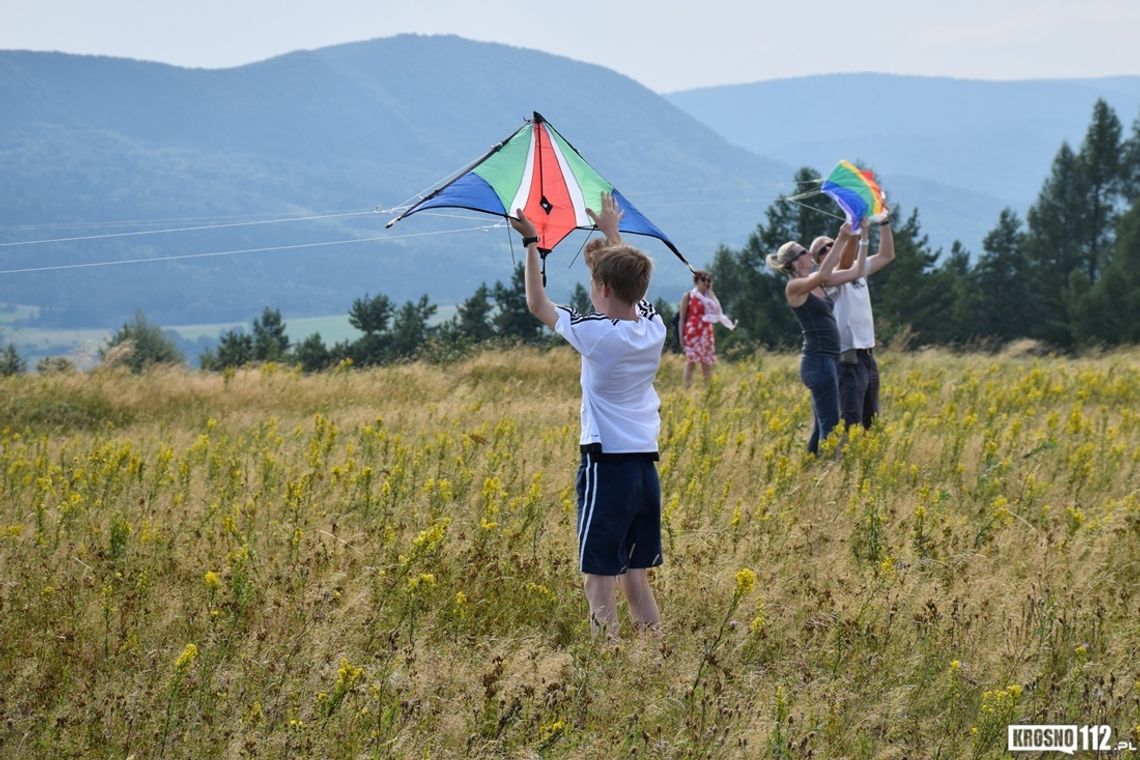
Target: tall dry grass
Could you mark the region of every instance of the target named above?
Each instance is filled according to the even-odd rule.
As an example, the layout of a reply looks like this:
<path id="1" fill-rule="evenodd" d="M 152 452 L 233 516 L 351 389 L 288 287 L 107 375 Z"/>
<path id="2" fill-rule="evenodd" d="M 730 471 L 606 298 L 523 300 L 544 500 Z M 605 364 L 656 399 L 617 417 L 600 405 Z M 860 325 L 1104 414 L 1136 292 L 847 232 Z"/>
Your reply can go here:
<path id="1" fill-rule="evenodd" d="M 661 639 L 628 631 L 616 649 L 591 642 L 576 565 L 573 482 L 580 392 L 574 354 L 518 350 L 442 367 L 415 365 L 305 377 L 279 366 L 213 376 L 161 369 L 139 378 L 113 371 L 7 379 L 0 387 L 0 673 L 0 753 L 7 757 L 999 757 L 1008 723 L 1108 723 L 1121 740 L 1140 730 L 1140 608 L 1140 362 L 1135 352 L 1080 359 L 923 354 L 883 357 L 883 417 L 875 432 L 854 431 L 839 455 L 812 462 L 802 453 L 811 411 L 792 356 L 773 356 L 718 367 L 711 387 L 682 390 L 678 359 L 668 356 L 660 376 L 666 564 L 652 573 L 666 624 Z"/>

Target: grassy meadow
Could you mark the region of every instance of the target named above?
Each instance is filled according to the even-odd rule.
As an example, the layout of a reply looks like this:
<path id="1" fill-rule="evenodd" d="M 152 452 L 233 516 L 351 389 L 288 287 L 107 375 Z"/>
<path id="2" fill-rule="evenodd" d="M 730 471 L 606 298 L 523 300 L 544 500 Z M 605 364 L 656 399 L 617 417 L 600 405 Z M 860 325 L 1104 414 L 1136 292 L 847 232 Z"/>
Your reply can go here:
<path id="1" fill-rule="evenodd" d="M 662 637 L 625 630 L 617 647 L 591 641 L 576 560 L 574 475 L 577 464 L 578 362 L 573 352 L 519 349 L 443 366 L 421 364 L 308 376 L 275 365 L 221 376 L 160 369 L 138 378 L 111 371 L 0 379 L 0 756 L 7 758 L 455 758 L 987 758 L 1004 756 L 1008 723 L 1108 724 L 1114 741 L 1140 740 L 1140 353 L 1074 358 L 929 354 L 884 355 L 882 424 L 869 435 L 855 430 L 838 457 L 804 458 L 811 408 L 793 355 L 766 355 L 718 367 L 711 387 L 680 388 L 680 359 L 669 355 L 659 376 L 665 564 L 651 573 L 665 621 Z"/>

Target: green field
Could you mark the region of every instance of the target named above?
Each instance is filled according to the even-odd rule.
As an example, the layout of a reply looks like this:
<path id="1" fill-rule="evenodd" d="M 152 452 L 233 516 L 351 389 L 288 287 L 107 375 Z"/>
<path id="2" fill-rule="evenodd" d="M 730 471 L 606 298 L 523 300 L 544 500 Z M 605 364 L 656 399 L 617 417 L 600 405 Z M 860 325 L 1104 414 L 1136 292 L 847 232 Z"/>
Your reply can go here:
<path id="1" fill-rule="evenodd" d="M 136 377 L 112 371 L 0 379 L 0 756 L 89 758 L 372 757 L 415 758 L 1002 758 L 1010 723 L 1104 724 L 1116 740 L 1140 742 L 1140 359 L 1136 351 L 1075 359 L 926 353 L 882 356 L 883 414 L 877 430 L 828 443 L 819 462 L 803 455 L 811 411 L 792 355 L 765 355 L 718 367 L 710 388 L 681 389 L 679 358 L 667 356 L 659 377 L 665 565 L 651 572 L 665 626 L 661 636 L 624 629 L 618 646 L 591 640 L 577 564 L 574 485 L 579 397 L 577 358 L 563 350 L 488 353 L 452 366 L 413 365 L 307 376 L 275 366 L 223 376 L 164 369 Z"/>

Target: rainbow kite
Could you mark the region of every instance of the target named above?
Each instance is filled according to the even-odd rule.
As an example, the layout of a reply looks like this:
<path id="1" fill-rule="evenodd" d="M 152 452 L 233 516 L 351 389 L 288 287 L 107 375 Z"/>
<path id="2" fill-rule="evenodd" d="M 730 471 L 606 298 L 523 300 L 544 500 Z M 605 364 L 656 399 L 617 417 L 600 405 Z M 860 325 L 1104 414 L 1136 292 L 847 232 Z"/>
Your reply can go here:
<path id="1" fill-rule="evenodd" d="M 665 234 L 637 210 L 624 196 L 587 163 L 574 147 L 538 113 L 534 111 L 533 119 L 450 180 L 389 222 L 386 228 L 419 211 L 440 207 L 460 208 L 512 218 L 516 209 L 521 209 L 537 228 L 539 239 L 538 246 L 544 257 L 574 229 L 595 229 L 586 212 L 587 206 L 599 211 L 601 192 L 610 192 L 624 214 L 619 227 L 621 232 L 649 236 L 659 239 L 685 264 L 689 264 Z"/>
<path id="2" fill-rule="evenodd" d="M 852 228 L 857 228 L 864 217 L 874 220 L 882 219 L 887 210 L 885 204 L 885 194 L 876 181 L 873 172 L 866 170 L 861 170 L 846 160 L 841 160 L 822 184 L 821 191 L 835 200 L 845 213 L 848 221 Z"/>

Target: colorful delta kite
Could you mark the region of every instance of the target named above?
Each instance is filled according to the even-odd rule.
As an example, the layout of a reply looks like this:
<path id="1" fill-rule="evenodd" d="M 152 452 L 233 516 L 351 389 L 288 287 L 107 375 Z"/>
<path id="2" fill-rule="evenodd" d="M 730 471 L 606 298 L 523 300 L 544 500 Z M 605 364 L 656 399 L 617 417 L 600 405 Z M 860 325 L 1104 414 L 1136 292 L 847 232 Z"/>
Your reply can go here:
<path id="1" fill-rule="evenodd" d="M 601 192 L 610 192 L 624 214 L 620 224 L 620 232 L 649 236 L 660 239 L 684 264 L 689 265 L 677 248 L 660 229 L 639 212 L 624 196 L 587 163 L 574 147 L 536 111 L 532 119 L 453 179 L 435 190 L 388 223 L 386 228 L 415 213 L 434 208 L 460 208 L 512 218 L 518 208 L 536 225 L 539 236 L 538 246 L 544 257 L 574 229 L 595 229 L 586 212 L 586 207 L 599 208 Z"/>
<path id="2" fill-rule="evenodd" d="M 834 199 L 843 210 L 852 228 L 856 228 L 864 217 L 874 220 L 882 219 L 886 212 L 885 195 L 875 179 L 873 172 L 866 170 L 861 170 L 846 160 L 841 160 L 822 184 L 821 191 Z"/>

